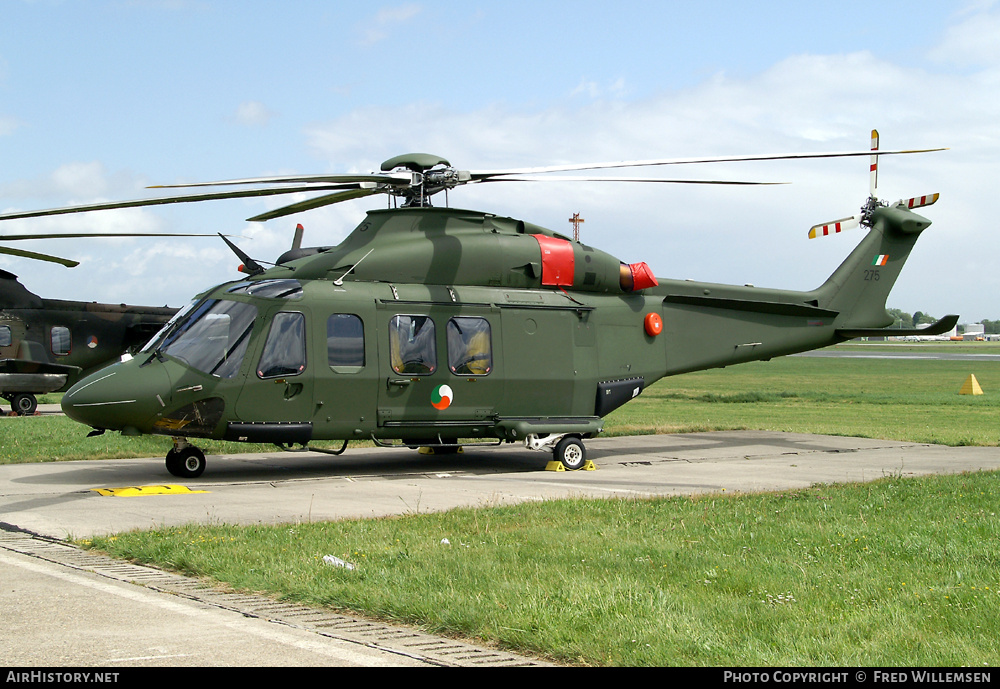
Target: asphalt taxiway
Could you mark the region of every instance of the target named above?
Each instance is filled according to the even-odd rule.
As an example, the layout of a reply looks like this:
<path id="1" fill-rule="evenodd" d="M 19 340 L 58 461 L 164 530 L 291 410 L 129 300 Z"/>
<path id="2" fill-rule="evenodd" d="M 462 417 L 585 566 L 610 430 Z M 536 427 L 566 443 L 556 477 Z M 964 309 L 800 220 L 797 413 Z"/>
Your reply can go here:
<path id="1" fill-rule="evenodd" d="M 576 496 L 652 496 L 725 491 L 731 493 L 801 488 L 816 483 L 863 481 L 886 476 L 983 470 L 1000 468 L 1000 447 L 949 447 L 903 442 L 800 434 L 747 431 L 599 438 L 587 441 L 588 456 L 598 469 L 572 472 L 545 470 L 551 455 L 515 445 L 467 449 L 461 454 L 430 456 L 406 449 L 358 448 L 339 456 L 278 451 L 252 455 L 209 455 L 206 472 L 196 480 L 181 480 L 166 473 L 163 458 L 62 462 L 0 466 L 0 521 L 33 533 L 60 539 L 195 522 L 232 523 L 277 523 L 375 517 Z M 133 493 L 100 490 L 139 487 Z"/>
<path id="2" fill-rule="evenodd" d="M 407 449 L 350 449 L 342 457 L 305 453 L 209 456 L 206 472 L 198 479 L 181 481 L 167 473 L 162 458 L 68 462 L 0 466 L 0 601 L 4 619 L 18 621 L 0 629 L 0 646 L 10 664 L 28 666 L 92 665 L 107 668 L 149 665 L 470 665 L 540 664 L 531 660 L 387 626 L 306 609 L 275 610 L 276 602 L 265 598 L 234 601 L 176 575 L 100 558 L 66 544 L 64 539 L 186 523 L 288 523 L 374 517 L 579 496 L 640 497 L 725 492 L 729 494 L 802 488 L 819 483 L 856 482 L 886 477 L 1000 469 L 1000 447 L 948 447 L 913 443 L 773 432 L 720 432 L 593 439 L 586 443 L 595 471 L 546 471 L 549 456 L 517 445 L 467 449 L 461 454 L 427 456 Z"/>

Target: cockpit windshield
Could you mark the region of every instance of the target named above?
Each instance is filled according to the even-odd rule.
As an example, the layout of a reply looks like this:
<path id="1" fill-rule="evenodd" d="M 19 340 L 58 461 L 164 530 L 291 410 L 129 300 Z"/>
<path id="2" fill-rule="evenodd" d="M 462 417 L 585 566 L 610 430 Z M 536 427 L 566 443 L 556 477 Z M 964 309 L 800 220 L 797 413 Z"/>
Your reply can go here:
<path id="1" fill-rule="evenodd" d="M 176 329 L 178 323 L 184 319 L 199 303 L 199 300 L 194 300 L 177 311 L 170 319 L 140 350 L 140 352 L 151 352 L 157 350 L 161 345 L 164 338 Z"/>
<path id="2" fill-rule="evenodd" d="M 245 302 L 211 299 L 200 302 L 183 317 L 175 321 L 172 327 L 166 328 L 146 346 L 146 350 L 157 350 L 162 353 L 180 359 L 197 370 L 223 378 L 232 378 L 238 371 L 249 341 L 249 336 L 258 312 L 256 306 Z"/>

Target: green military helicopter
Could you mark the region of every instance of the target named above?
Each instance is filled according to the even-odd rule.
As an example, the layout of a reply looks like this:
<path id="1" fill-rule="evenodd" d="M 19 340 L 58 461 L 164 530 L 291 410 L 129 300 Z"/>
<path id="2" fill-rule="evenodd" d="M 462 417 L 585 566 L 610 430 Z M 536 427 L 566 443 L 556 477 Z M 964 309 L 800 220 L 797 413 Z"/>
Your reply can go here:
<path id="1" fill-rule="evenodd" d="M 885 205 L 872 195 L 858 220 L 869 231 L 840 267 L 819 288 L 803 292 L 655 278 L 645 264 L 626 264 L 605 252 L 528 222 L 482 212 L 430 206 L 430 197 L 465 184 L 545 179 L 551 172 L 716 161 L 873 155 L 863 152 L 662 160 L 480 172 L 458 171 L 440 156 L 408 154 L 385 161 L 379 173 L 230 180 L 215 185 L 262 185 L 266 188 L 158 198 L 35 212 L 41 214 L 316 190 L 329 193 L 250 218 L 259 222 L 350 199 L 385 193 L 397 203 L 370 213 L 339 246 L 314 248 L 295 247 L 266 269 L 230 243 L 243 260 L 246 277 L 205 291 L 191 302 L 135 356 L 78 381 L 63 398 L 64 413 L 96 430 L 173 436 L 175 444 L 165 459 L 170 474 L 197 478 L 207 466 L 204 453 L 188 441 L 195 437 L 273 443 L 285 449 L 301 449 L 318 440 L 344 441 L 371 440 L 382 446 L 430 447 L 445 451 L 469 444 L 525 443 L 528 448 L 548 451 L 568 470 L 586 465 L 585 440 L 601 432 L 604 417 L 664 376 L 812 350 L 859 336 L 885 334 L 892 320 L 885 311 L 886 298 L 918 236 L 931 222 L 912 212 L 930 197 Z M 927 334 L 950 330 L 958 316 L 950 316 L 919 332 Z M 612 177 L 616 181 L 667 181 Z"/>

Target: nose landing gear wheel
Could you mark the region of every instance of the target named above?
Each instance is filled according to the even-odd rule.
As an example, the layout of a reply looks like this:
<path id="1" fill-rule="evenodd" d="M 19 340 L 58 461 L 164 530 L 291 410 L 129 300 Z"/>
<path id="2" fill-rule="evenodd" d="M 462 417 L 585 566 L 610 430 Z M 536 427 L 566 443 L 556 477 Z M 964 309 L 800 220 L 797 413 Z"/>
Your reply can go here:
<path id="1" fill-rule="evenodd" d="M 568 470 L 574 471 L 582 468 L 586 462 L 586 451 L 581 439 L 567 435 L 555 447 L 553 452 L 555 460 L 561 463 Z"/>
<path id="2" fill-rule="evenodd" d="M 197 478 L 204 472 L 207 463 L 204 453 L 196 447 L 188 446 L 182 449 L 171 449 L 166 456 L 166 469 L 173 475 L 182 478 Z"/>

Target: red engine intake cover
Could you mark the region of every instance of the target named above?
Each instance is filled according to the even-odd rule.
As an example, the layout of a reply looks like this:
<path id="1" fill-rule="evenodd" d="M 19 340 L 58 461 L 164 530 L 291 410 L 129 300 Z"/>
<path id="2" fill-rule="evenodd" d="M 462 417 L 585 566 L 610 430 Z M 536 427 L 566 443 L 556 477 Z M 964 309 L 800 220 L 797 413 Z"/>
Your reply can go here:
<path id="1" fill-rule="evenodd" d="M 572 286 L 574 278 L 574 254 L 572 244 L 568 241 L 545 235 L 538 234 L 534 235 L 540 246 L 542 259 L 542 286 Z"/>
<path id="2" fill-rule="evenodd" d="M 629 264 L 633 279 L 633 291 L 644 289 L 650 287 L 658 286 L 658 283 L 649 266 L 644 262 Z"/>

